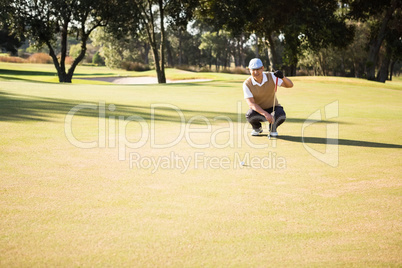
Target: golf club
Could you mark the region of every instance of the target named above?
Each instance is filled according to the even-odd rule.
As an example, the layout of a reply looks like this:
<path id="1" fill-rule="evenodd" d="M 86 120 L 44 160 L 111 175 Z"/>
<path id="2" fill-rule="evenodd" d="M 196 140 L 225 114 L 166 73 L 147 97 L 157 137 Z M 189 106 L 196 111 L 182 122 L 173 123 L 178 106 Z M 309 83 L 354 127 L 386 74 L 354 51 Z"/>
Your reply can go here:
<path id="1" fill-rule="evenodd" d="M 275 110 L 275 104 L 276 94 L 278 81 L 278 77 L 276 77 L 275 89 L 274 93 L 273 108 L 273 112 L 271 114 L 273 118 L 273 122 L 270 124 L 270 128 L 268 136 L 269 140 L 271 138 L 271 134 L 273 125 L 275 121 L 274 122 Z"/>

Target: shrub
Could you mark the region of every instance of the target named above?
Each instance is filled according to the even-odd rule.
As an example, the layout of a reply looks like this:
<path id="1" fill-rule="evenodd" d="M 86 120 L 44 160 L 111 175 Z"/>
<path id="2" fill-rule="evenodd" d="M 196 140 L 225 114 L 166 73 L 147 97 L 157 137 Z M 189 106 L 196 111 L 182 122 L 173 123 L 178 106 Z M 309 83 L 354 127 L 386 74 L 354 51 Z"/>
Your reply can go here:
<path id="1" fill-rule="evenodd" d="M 299 76 L 308 76 L 309 74 L 308 70 L 298 70 L 297 72 L 296 70 L 296 75 Z"/>
<path id="2" fill-rule="evenodd" d="M 70 56 L 75 58 L 78 57 L 81 51 L 81 45 L 79 44 L 75 44 L 77 45 L 71 45 L 70 47 L 69 54 Z"/>
<path id="3" fill-rule="evenodd" d="M 181 70 L 194 72 L 198 72 L 199 70 L 200 69 L 195 66 L 185 65 L 178 65 L 180 66 L 176 66 L 175 68 Z"/>
<path id="4" fill-rule="evenodd" d="M 73 63 L 74 59 L 72 57 L 68 56 L 65 58 L 65 64 L 71 65 Z"/>
<path id="5" fill-rule="evenodd" d="M 212 71 L 209 67 L 205 66 L 204 66 L 200 68 L 200 72 L 212 72 Z"/>
<path id="6" fill-rule="evenodd" d="M 129 71 L 145 71 L 150 70 L 149 66 L 138 62 L 132 62 L 124 61 L 126 62 L 122 62 L 121 67 L 126 70 Z"/>
<path id="7" fill-rule="evenodd" d="M 218 71 L 221 73 L 230 73 L 228 74 L 232 73 L 231 69 L 229 68 L 223 68 Z"/>
<path id="8" fill-rule="evenodd" d="M 248 70 L 246 68 L 242 67 L 235 67 L 233 71 L 234 74 L 249 74 Z"/>
<path id="9" fill-rule="evenodd" d="M 28 62 L 31 63 L 39 63 L 44 64 L 49 63 L 53 63 L 52 59 L 48 54 L 44 53 L 35 53 L 28 58 Z"/>
<path id="10" fill-rule="evenodd" d="M 219 72 L 223 73 L 238 74 L 249 74 L 249 73 L 246 68 L 240 67 L 236 67 L 234 68 L 224 68 Z"/>
<path id="11" fill-rule="evenodd" d="M 18 57 L 25 59 L 29 58 L 30 54 L 25 52 L 25 50 L 23 49 L 18 49 Z"/>
<path id="12" fill-rule="evenodd" d="M 100 56 L 99 52 L 96 52 L 93 57 L 92 59 L 92 63 L 96 65 L 104 66 L 105 64 L 105 63 L 104 59 Z"/>
<path id="13" fill-rule="evenodd" d="M 0 56 L 0 60 L 1 62 L 18 63 L 24 63 L 27 61 L 19 57 L 5 56 Z"/>

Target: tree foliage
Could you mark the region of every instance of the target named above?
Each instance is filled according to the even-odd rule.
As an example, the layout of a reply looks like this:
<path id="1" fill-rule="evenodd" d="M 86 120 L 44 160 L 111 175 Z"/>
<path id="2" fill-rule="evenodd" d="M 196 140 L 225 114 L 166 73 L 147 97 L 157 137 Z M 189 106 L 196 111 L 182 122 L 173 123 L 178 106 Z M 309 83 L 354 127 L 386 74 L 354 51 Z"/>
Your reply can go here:
<path id="1" fill-rule="evenodd" d="M 274 68 L 279 67 L 280 58 L 277 52 L 275 38 L 280 35 L 284 35 L 284 43 L 285 49 L 284 62 L 291 67 L 290 72 L 294 75 L 298 59 L 304 49 L 301 45 L 307 45 L 310 49 L 315 50 L 333 45 L 337 47 L 344 46 L 351 42 L 354 30 L 346 25 L 343 17 L 335 14 L 337 7 L 337 1 L 333 0 L 290 0 L 276 1 L 272 0 L 264 1 L 253 0 L 247 1 L 236 0 L 224 1 L 207 0 L 203 2 L 200 13 L 200 17 L 217 28 L 221 27 L 229 31 L 235 36 L 241 33 L 256 34 L 269 45 L 272 57 L 272 64 Z"/>
<path id="2" fill-rule="evenodd" d="M 13 55 L 17 55 L 18 49 L 22 44 L 24 40 L 24 36 L 17 36 L 14 34 L 10 34 L 10 30 L 6 25 L 4 28 L 0 30 L 0 49 L 3 49 L 10 52 Z"/>
<path id="3" fill-rule="evenodd" d="M 123 68 L 123 65 L 128 62 L 135 62 L 147 65 L 149 64 L 148 55 L 150 49 L 147 40 L 146 36 L 140 35 L 135 35 L 135 37 L 129 34 L 121 36 L 120 38 L 117 38 L 112 34 L 108 32 L 103 29 L 96 29 L 91 35 L 91 39 L 95 45 L 100 47 L 100 53 L 105 59 L 106 66 L 113 68 Z"/>
<path id="4" fill-rule="evenodd" d="M 11 26 L 13 33 L 26 35 L 31 37 L 37 47 L 47 46 L 58 74 L 60 82 L 71 82 L 76 66 L 84 59 L 87 47 L 88 38 L 92 31 L 98 27 L 107 25 L 109 21 L 114 20 L 119 21 L 119 11 L 123 1 L 111 0 L 67 0 L 63 1 L 55 0 L 6 0 L 2 2 L 2 7 L 8 15 L 8 22 Z M 81 49 L 68 70 L 66 70 L 66 58 L 68 54 L 67 40 L 69 36 L 75 36 L 80 43 Z M 55 51 L 55 44 L 59 39 L 61 51 Z"/>
<path id="5" fill-rule="evenodd" d="M 119 31 L 124 34 L 134 36 L 145 33 L 147 37 L 151 52 L 152 52 L 154 64 L 157 74 L 158 83 L 166 83 L 165 67 L 166 49 L 166 29 L 167 25 L 174 26 L 178 29 L 185 29 L 188 22 L 192 17 L 193 12 L 198 3 L 198 0 L 189 0 L 185 1 L 179 0 L 131 0 L 132 5 L 122 13 L 125 18 L 123 19 L 124 24 L 118 26 Z M 116 34 L 113 23 L 109 29 Z M 121 34 L 119 38 L 123 38 Z"/>
<path id="6" fill-rule="evenodd" d="M 393 39 L 400 39 L 402 35 L 401 22 L 402 17 L 401 14 L 402 2 L 399 0 L 386 0 L 382 1 L 374 0 L 354 0 L 350 2 L 350 9 L 349 13 L 350 17 L 356 20 L 360 20 L 366 22 L 370 25 L 370 32 L 368 44 L 368 54 L 366 62 L 366 75 L 369 80 L 377 80 L 385 83 L 385 75 L 376 75 L 375 71 L 378 64 L 380 50 L 386 37 L 395 36 Z M 390 57 L 391 50 L 386 57 Z"/>

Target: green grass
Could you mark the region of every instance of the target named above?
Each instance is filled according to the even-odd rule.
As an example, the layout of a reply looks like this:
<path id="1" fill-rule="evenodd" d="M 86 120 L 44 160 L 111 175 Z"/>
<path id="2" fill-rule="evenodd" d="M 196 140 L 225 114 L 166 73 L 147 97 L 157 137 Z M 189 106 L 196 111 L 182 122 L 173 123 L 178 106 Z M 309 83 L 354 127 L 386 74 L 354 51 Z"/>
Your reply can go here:
<path id="1" fill-rule="evenodd" d="M 265 137 L 249 137 L 251 130 L 243 117 L 247 109 L 242 94 L 242 81 L 246 76 L 232 76 L 225 74 L 191 74 L 169 69 L 167 76 L 201 78 L 213 78 L 213 82 L 157 85 L 65 84 L 49 83 L 51 69 L 46 66 L 29 65 L 25 68 L 1 63 L 0 68 L 0 170 L 0 267 L 41 267 L 45 266 L 76 267 L 229 267 L 401 267 L 401 159 L 402 137 L 401 78 L 382 84 L 359 79 L 326 77 L 293 77 L 294 89 L 278 89 L 279 102 L 285 107 L 288 119 L 279 129 L 280 138 L 270 140 Z M 81 142 L 101 142 L 94 148 L 84 150 L 71 144 L 65 134 L 65 117 L 74 106 L 85 103 L 99 106 L 105 104 L 106 137 L 97 133 L 103 122 L 98 110 L 82 109 L 72 118 L 72 129 L 75 136 Z M 305 147 L 324 153 L 326 149 L 326 126 L 335 123 L 339 126 L 338 164 L 333 167 L 317 159 Z M 165 160 L 173 154 L 191 161 L 185 173 L 181 166 L 156 169 L 130 167 L 129 153 L 144 159 Z M 154 138 L 157 144 L 167 144 L 177 138 L 183 125 L 177 112 L 168 107 L 178 107 L 185 117 L 185 135 L 172 147 L 156 149 L 151 143 L 151 108 L 152 104 L 166 104 L 155 110 Z M 303 124 L 309 116 L 334 101 L 339 103 L 338 117 L 327 118 L 306 128 L 302 137 Z M 145 136 L 144 145 L 139 148 L 126 148 L 126 160 L 119 161 L 119 145 L 125 136 L 133 145 Z M 112 75 L 116 73 L 105 68 L 79 67 L 76 72 L 88 76 Z M 133 114 L 145 119 L 145 130 L 136 122 L 128 123 L 125 133 L 118 128 Z M 247 165 L 241 168 L 236 161 L 247 156 Z M 34 73 L 15 73 L 3 75 L 3 69 Z M 265 168 L 250 163 L 264 159 Z M 204 116 L 212 122 L 209 129 L 200 116 Z M 215 165 L 217 160 L 227 161 L 220 168 Z M 234 124 L 230 124 L 218 116 L 227 116 Z M 208 148 L 194 148 L 205 144 Z"/>

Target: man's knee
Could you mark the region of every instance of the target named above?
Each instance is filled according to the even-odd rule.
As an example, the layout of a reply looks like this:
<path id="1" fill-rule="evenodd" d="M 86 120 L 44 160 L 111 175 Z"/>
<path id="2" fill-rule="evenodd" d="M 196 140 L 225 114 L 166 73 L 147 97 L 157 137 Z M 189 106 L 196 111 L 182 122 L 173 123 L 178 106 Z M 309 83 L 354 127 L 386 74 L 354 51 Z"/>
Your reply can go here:
<path id="1" fill-rule="evenodd" d="M 258 113 L 251 109 L 249 109 L 246 114 L 245 116 L 246 118 L 250 118 L 258 114 Z"/>
<path id="2" fill-rule="evenodd" d="M 282 120 L 286 120 L 286 113 L 284 112 L 279 113 L 275 114 L 275 115 L 277 118 L 281 118 Z"/>
<path id="3" fill-rule="evenodd" d="M 254 121 L 260 121 L 264 119 L 265 117 L 262 116 L 262 115 L 255 111 L 251 109 L 246 113 L 245 118 L 246 116 L 246 118 L 249 122 Z"/>
<path id="4" fill-rule="evenodd" d="M 275 122 L 276 120 L 277 124 L 279 124 L 283 123 L 286 119 L 286 114 L 282 107 L 276 110 L 278 111 L 275 111 Z"/>

